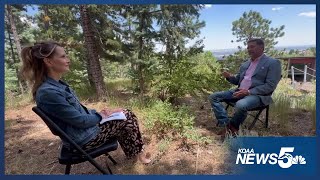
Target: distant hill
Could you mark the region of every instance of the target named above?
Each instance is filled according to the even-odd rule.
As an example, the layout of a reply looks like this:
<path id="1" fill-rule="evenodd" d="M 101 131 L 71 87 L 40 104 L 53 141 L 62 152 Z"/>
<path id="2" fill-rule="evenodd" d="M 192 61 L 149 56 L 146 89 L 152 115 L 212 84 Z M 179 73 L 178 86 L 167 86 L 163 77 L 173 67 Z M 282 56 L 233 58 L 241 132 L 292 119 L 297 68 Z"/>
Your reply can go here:
<path id="1" fill-rule="evenodd" d="M 223 56 L 228 56 L 233 54 L 239 50 L 235 48 L 236 49 L 215 49 L 211 51 L 215 57 L 219 60 L 221 60 Z M 287 51 L 294 50 L 305 50 L 312 47 L 316 47 L 316 45 L 301 45 L 299 46 L 279 46 L 274 48 L 277 50 L 283 50 Z"/>
<path id="2" fill-rule="evenodd" d="M 281 50 L 285 49 L 286 51 L 295 50 L 305 50 L 312 47 L 316 47 L 316 45 L 302 45 L 298 46 L 283 46 L 275 47 L 276 50 Z"/>

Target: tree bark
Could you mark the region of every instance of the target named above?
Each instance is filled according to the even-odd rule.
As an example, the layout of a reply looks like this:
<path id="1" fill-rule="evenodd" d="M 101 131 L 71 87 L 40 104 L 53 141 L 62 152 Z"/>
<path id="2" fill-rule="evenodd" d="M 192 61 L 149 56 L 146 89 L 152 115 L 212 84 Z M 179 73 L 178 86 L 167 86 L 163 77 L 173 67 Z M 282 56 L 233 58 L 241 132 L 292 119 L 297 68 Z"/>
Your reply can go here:
<path id="1" fill-rule="evenodd" d="M 22 62 L 21 55 L 21 47 L 19 35 L 18 35 L 16 27 L 14 20 L 14 19 L 11 6 L 9 5 L 5 6 L 7 7 L 8 19 L 14 39 L 15 42 L 18 55 L 19 62 L 17 62 L 15 58 L 14 59 L 14 54 L 12 54 L 14 63 L 15 64 L 21 62 Z M 15 67 L 16 72 L 19 85 L 20 88 L 20 92 L 23 93 L 25 92 L 27 88 L 27 84 L 26 83 L 22 78 L 17 67 Z M 10 33 L 10 32 L 8 32 L 9 34 L 9 38 L 11 42 Z"/>
<path id="2" fill-rule="evenodd" d="M 143 95 L 145 91 L 145 87 L 144 89 L 145 84 L 143 68 L 143 64 L 141 63 L 143 56 L 143 38 L 140 34 L 139 41 L 139 48 L 138 59 L 140 60 L 138 64 L 138 69 L 139 81 L 140 95 Z M 139 27 L 141 34 L 142 34 L 144 27 L 144 23 L 145 13 L 143 12 L 140 16 L 139 23 Z"/>
<path id="3" fill-rule="evenodd" d="M 90 15 L 87 8 L 87 5 L 80 5 L 80 17 L 81 19 L 83 32 L 85 40 L 85 46 L 87 50 L 88 56 L 89 57 L 87 61 L 88 69 L 87 67 L 88 73 L 88 75 L 93 77 L 89 77 L 89 81 L 93 81 L 97 96 L 98 97 L 104 97 L 106 89 L 105 84 L 103 80 L 101 67 L 98 55 L 96 44 L 94 38 L 94 33 L 92 29 L 92 23 L 91 25 Z"/>

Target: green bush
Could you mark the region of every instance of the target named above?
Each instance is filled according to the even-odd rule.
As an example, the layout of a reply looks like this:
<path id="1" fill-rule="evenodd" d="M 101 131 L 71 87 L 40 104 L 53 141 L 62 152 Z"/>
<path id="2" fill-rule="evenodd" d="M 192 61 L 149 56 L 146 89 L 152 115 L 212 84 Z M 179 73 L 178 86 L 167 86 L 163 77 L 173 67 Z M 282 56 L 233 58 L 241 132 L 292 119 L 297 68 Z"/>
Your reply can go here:
<path id="1" fill-rule="evenodd" d="M 159 135 L 162 135 L 172 131 L 181 135 L 188 129 L 193 126 L 194 122 L 194 117 L 190 116 L 189 117 L 189 112 L 187 108 L 183 106 L 175 110 L 173 108 L 170 103 L 166 102 L 158 101 L 156 101 L 147 111 L 145 126 L 148 129 Z"/>
<path id="2" fill-rule="evenodd" d="M 146 114 L 144 124 L 147 130 L 158 137 L 162 138 L 171 133 L 176 137 L 180 138 L 184 138 L 195 141 L 200 142 L 204 142 L 208 141 L 208 138 L 202 136 L 195 130 L 194 125 L 194 121 L 195 117 L 191 115 L 190 111 L 187 107 L 183 106 L 178 108 L 174 108 L 170 103 L 166 102 L 159 101 L 155 101 L 151 106 L 146 109 Z"/>
<path id="3" fill-rule="evenodd" d="M 222 61 L 222 65 L 225 67 L 223 68 L 227 68 L 229 72 L 235 74 L 239 72 L 239 67 L 240 69 L 241 64 L 248 60 L 249 58 L 248 54 L 246 50 L 239 49 L 239 51 L 238 51 L 233 54 L 226 57 L 225 60 Z"/>
<path id="4" fill-rule="evenodd" d="M 5 89 L 6 93 L 8 91 L 13 92 L 17 92 L 19 91 L 18 80 L 17 75 L 14 69 L 13 68 L 9 68 L 6 62 L 5 64 Z"/>
<path id="5" fill-rule="evenodd" d="M 205 94 L 209 92 L 222 90 L 227 88 L 229 84 L 222 78 L 221 73 L 221 66 L 217 60 L 214 57 L 211 52 L 206 52 L 190 57 L 185 57 L 176 62 L 171 70 L 165 71 L 159 71 L 151 85 L 151 90 L 153 95 L 159 97 L 163 100 L 172 98 L 176 99 L 177 98 L 182 97 L 188 94 L 195 96 L 201 94 Z"/>

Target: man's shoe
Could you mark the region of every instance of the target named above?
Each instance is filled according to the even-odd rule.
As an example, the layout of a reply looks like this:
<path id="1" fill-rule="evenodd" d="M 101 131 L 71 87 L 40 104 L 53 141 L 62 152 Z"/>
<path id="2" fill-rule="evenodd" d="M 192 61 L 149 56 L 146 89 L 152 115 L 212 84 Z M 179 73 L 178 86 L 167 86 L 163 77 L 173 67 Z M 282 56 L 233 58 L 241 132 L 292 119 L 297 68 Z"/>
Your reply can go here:
<path id="1" fill-rule="evenodd" d="M 217 135 L 219 135 L 224 136 L 228 133 L 234 137 L 238 134 L 238 129 L 233 126 L 229 123 L 224 129 L 217 133 Z"/>
<path id="2" fill-rule="evenodd" d="M 231 125 L 229 128 L 229 131 L 228 131 L 231 135 L 232 137 L 236 137 L 238 135 L 239 129 L 238 129 Z"/>
<path id="3" fill-rule="evenodd" d="M 217 135 L 223 136 L 222 135 L 224 136 L 225 135 L 227 131 L 227 127 L 225 127 L 225 128 L 217 133 Z"/>
<path id="4" fill-rule="evenodd" d="M 231 136 L 234 137 L 238 134 L 239 129 L 234 127 L 234 126 L 229 123 L 227 127 L 228 127 L 228 134 L 229 132 Z"/>

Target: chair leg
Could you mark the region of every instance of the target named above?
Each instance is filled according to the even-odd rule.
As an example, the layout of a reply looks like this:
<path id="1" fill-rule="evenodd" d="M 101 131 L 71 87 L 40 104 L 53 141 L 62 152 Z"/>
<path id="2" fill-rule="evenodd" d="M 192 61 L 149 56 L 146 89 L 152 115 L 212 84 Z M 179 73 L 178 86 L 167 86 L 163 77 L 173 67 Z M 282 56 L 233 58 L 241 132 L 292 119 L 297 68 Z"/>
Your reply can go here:
<path id="1" fill-rule="evenodd" d="M 105 171 L 100 165 L 96 164 L 97 165 L 93 165 L 103 174 L 107 174 L 109 173 Z M 109 166 L 107 165 L 108 170 L 109 168 Z M 109 169 L 109 171 L 110 171 L 110 170 Z"/>
<path id="2" fill-rule="evenodd" d="M 117 163 L 112 157 L 110 154 L 106 153 L 106 156 L 111 160 L 114 165 L 117 165 Z"/>
<path id="3" fill-rule="evenodd" d="M 251 130 L 255 124 L 256 122 L 259 118 L 259 117 L 263 110 L 259 110 L 259 111 L 255 117 L 253 121 L 249 127 L 248 129 Z"/>
<path id="4" fill-rule="evenodd" d="M 113 174 L 110 167 L 109 166 L 107 160 L 106 162 L 106 166 L 108 170 L 111 175 Z"/>
<path id="5" fill-rule="evenodd" d="M 69 175 L 71 170 L 71 164 L 67 164 L 65 170 L 65 175 Z"/>
<path id="6" fill-rule="evenodd" d="M 268 124 L 269 110 L 269 105 L 266 109 L 266 117 L 265 128 L 268 128 Z"/>

